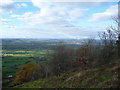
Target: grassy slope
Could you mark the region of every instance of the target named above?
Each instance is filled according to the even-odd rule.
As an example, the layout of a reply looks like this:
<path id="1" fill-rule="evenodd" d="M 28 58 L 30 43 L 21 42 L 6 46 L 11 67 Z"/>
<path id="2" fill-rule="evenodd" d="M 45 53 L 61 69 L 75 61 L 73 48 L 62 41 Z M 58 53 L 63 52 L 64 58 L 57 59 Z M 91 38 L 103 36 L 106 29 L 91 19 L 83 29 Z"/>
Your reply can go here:
<path id="1" fill-rule="evenodd" d="M 104 65 L 100 67 L 93 69 L 86 70 L 78 72 L 74 72 L 64 73 L 62 74 L 58 77 L 56 76 L 40 80 L 38 80 L 31 82 L 26 83 L 21 85 L 15 86 L 16 89 L 16 87 L 23 88 L 83 88 L 81 87 L 90 88 L 104 88 L 117 87 L 118 81 L 118 69 L 120 69 L 120 64 L 118 64 L 118 60 L 116 63 L 114 60 L 114 62 L 110 64 Z"/>

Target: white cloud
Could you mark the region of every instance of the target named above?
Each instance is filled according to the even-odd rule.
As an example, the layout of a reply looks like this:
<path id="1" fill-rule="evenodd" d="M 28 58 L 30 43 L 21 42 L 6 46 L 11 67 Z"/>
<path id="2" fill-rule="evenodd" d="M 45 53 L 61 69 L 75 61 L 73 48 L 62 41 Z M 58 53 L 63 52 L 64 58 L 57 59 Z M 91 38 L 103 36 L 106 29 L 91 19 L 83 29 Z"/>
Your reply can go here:
<path id="1" fill-rule="evenodd" d="M 84 7 L 93 6 L 98 4 L 100 3 L 96 3 L 90 2 L 92 3 L 88 2 L 90 3 L 84 2 L 75 2 L 65 1 L 67 2 L 63 1 L 60 0 L 60 2 L 56 0 L 56 1 L 51 2 L 48 0 L 44 1 L 46 0 L 31 0 L 33 5 L 39 8 L 47 7 L 56 6 L 63 7 L 67 7 L 71 8 L 72 6 L 73 8 L 77 7 L 75 8 L 80 7 Z"/>
<path id="2" fill-rule="evenodd" d="M 69 13 L 70 14 L 70 18 L 73 19 L 79 19 L 84 17 L 85 16 L 83 12 L 84 11 L 88 11 L 88 9 L 84 9 L 76 8 Z"/>
<path id="3" fill-rule="evenodd" d="M 27 7 L 28 5 L 24 3 L 22 3 L 21 6 L 23 7 Z"/>
<path id="4" fill-rule="evenodd" d="M 7 28 L 11 31 L 10 32 L 2 31 L 3 37 L 15 37 L 19 38 L 17 37 L 22 38 L 20 37 L 24 38 L 22 37 L 27 38 L 50 38 L 48 39 L 53 38 L 75 38 L 73 39 L 82 38 L 89 38 L 91 35 L 93 38 L 97 37 L 98 33 L 98 31 L 102 31 L 100 30 L 105 28 L 105 26 L 102 26 L 102 29 L 99 24 L 98 27 L 94 27 L 94 25 L 91 26 L 86 26 L 70 27 L 60 27 L 45 29 L 35 27 L 29 26 L 16 27 L 14 26 L 8 26 L 4 27 Z"/>
<path id="5" fill-rule="evenodd" d="M 0 21 L 5 22 L 11 21 L 8 19 L 0 19 Z"/>
<path id="6" fill-rule="evenodd" d="M 9 19 L 1 18 L 0 20 L 0 24 L 5 25 L 3 24 L 8 24 L 9 21 L 10 23 L 10 20 Z"/>
<path id="7" fill-rule="evenodd" d="M 71 8 L 71 9 L 68 7 L 64 7 L 66 6 L 62 7 L 60 6 L 55 4 L 55 3 L 50 4 L 46 3 L 44 3 L 42 8 L 42 6 L 38 6 L 40 7 L 40 10 L 35 13 L 31 13 L 29 12 L 25 13 L 22 15 L 12 15 L 12 17 L 16 17 L 16 18 L 25 22 L 31 25 L 51 26 L 55 27 L 56 26 L 71 26 L 73 21 L 74 23 L 76 20 L 77 18 L 77 20 L 83 18 L 85 16 L 84 13 L 84 12 L 88 10 L 89 9 L 84 8 L 86 9 L 82 8 Z"/>
<path id="8" fill-rule="evenodd" d="M 13 4 L 13 0 L 3 0 L 5 1 L 1 1 L 0 6 L 0 7 L 8 5 Z"/>
<path id="9" fill-rule="evenodd" d="M 112 16 L 117 16 L 118 14 L 118 5 L 114 5 L 109 8 L 104 12 L 100 13 L 96 13 L 92 15 L 91 19 L 88 20 L 92 22 L 97 21 L 103 21 L 110 20 Z"/>
<path id="10" fill-rule="evenodd" d="M 84 27 L 84 25 L 79 26 L 75 26 L 78 20 L 79 22 L 83 19 L 81 18 L 84 18 L 86 14 L 85 14 L 89 9 L 85 7 L 79 5 L 82 5 L 82 3 L 57 3 L 46 3 L 36 2 L 40 0 L 34 0 L 33 3 L 35 6 L 39 8 L 39 10 L 33 13 L 32 11 L 30 12 L 25 12 L 24 14 L 20 15 L 15 15 L 11 14 L 12 18 L 15 18 L 19 20 L 21 20 L 23 25 L 15 26 L 6 26 L 5 28 L 13 30 L 17 30 L 14 32 L 17 33 L 15 37 L 20 37 L 35 38 L 36 37 L 40 38 L 44 37 L 49 38 L 79 38 L 91 36 L 96 36 L 98 32 L 99 31 L 105 29 L 104 26 L 101 25 L 97 25 L 100 26 L 99 28 L 94 26 L 91 27 L 87 26 L 88 21 Z M 106 17 L 107 17 L 109 13 L 114 12 L 113 9 L 107 9 L 103 14 L 106 12 L 107 12 Z M 18 6 L 22 7 L 27 7 L 27 3 L 25 6 L 24 3 L 23 3 Z M 86 3 L 86 4 L 84 3 L 86 6 L 90 4 Z M 100 15 L 101 18 L 101 16 L 103 17 L 105 15 Z M 7 34 L 7 32 L 4 33 Z M 5 21 L 4 19 L 3 21 Z M 19 22 L 18 20 L 17 22 Z M 100 27 L 102 26 L 102 28 Z M 11 35 L 10 37 L 12 37 Z"/>
<path id="11" fill-rule="evenodd" d="M 47 7 L 49 6 L 47 5 L 52 6 L 55 4 L 60 6 L 61 7 L 65 7 L 63 6 L 70 7 L 88 7 L 86 8 L 91 7 L 98 6 L 103 4 L 107 2 L 117 2 L 120 0 L 31 0 L 34 6 L 38 7 L 39 8 L 43 7 Z"/>
<path id="12" fill-rule="evenodd" d="M 18 26 L 7 26 L 7 28 L 13 28 L 11 29 L 15 28 L 14 29 Z"/>
<path id="13" fill-rule="evenodd" d="M 18 19 L 19 19 L 23 20 L 21 19 L 26 18 L 30 16 L 31 14 L 32 16 L 32 12 L 26 12 L 22 15 L 12 15 L 10 16 L 14 17 Z"/>
<path id="14" fill-rule="evenodd" d="M 14 0 L 13 0 L 4 0 L 0 2 L 0 14 L 2 14 L 6 12 L 8 13 L 12 13 L 13 10 L 16 10 L 22 7 L 27 7 L 28 5 L 24 3 L 17 4 L 16 5 Z"/>
<path id="15" fill-rule="evenodd" d="M 24 3 L 20 3 L 18 4 L 17 2 L 16 7 L 17 8 L 19 8 L 24 7 L 24 8 L 28 7 L 28 4 Z"/>
<path id="16" fill-rule="evenodd" d="M 6 11 L 11 13 L 13 11 L 11 10 L 15 8 L 15 6 L 13 0 L 5 0 L 1 2 L 0 5 L 0 12 L 1 14 Z"/>
<path id="17" fill-rule="evenodd" d="M 120 0 L 88 0 L 90 1 L 86 0 L 35 0 L 35 3 L 36 2 L 118 2 Z M 34 0 L 31 0 L 33 1 L 34 1 Z"/>
<path id="18" fill-rule="evenodd" d="M 49 7 L 55 4 L 52 2 L 47 2 L 49 3 L 45 2 L 40 2 L 45 0 L 31 0 L 34 6 L 39 7 L 37 8 Z"/>

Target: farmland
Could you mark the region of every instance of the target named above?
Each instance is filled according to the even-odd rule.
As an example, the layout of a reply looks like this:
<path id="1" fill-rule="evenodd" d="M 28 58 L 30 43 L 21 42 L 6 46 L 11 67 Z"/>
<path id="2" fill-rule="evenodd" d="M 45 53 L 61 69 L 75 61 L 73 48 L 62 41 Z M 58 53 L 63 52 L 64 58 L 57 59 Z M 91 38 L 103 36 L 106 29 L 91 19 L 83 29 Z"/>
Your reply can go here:
<path id="1" fill-rule="evenodd" d="M 14 77 L 16 72 L 19 71 L 19 66 L 23 65 L 29 62 L 36 62 L 36 60 L 38 60 L 40 56 L 44 56 L 48 53 L 47 52 L 41 51 L 8 51 L 4 50 L 6 51 L 3 50 L 2 57 L 2 68 L 3 72 L 2 70 L 3 74 L 3 85 L 5 81 L 6 84 L 6 80 L 10 82 L 11 80 L 12 79 L 9 80 L 10 75 L 12 77 Z"/>
<path id="2" fill-rule="evenodd" d="M 61 41 L 59 40 L 35 40 L 13 39 L 3 39 L 2 42 L 2 51 L 1 49 L 2 53 L 0 55 L 2 58 L 2 68 L 3 88 L 5 85 L 5 87 L 9 85 L 9 84 L 13 79 L 17 71 L 18 73 L 19 69 L 20 66 L 25 64 L 29 62 L 42 63 L 43 63 L 47 62 L 49 54 L 53 53 L 56 43 L 58 43 Z M 78 45 L 78 43 L 75 44 L 75 42 L 69 44 L 70 41 L 71 43 L 71 39 L 69 42 L 69 40 L 65 40 L 67 46 L 75 48 L 77 48 L 81 45 Z M 41 58 L 43 59 L 45 60 L 41 60 Z M 73 39 L 72 41 L 74 41 Z M 75 41 L 77 42 L 79 41 Z"/>

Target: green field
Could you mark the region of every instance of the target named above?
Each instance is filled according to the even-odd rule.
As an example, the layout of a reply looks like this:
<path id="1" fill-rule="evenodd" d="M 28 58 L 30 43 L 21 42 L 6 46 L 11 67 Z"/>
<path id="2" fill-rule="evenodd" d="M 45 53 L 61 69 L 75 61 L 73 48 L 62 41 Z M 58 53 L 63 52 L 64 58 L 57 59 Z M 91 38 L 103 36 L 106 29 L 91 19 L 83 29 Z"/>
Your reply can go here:
<path id="1" fill-rule="evenodd" d="M 8 84 L 8 83 L 11 82 L 11 78 L 10 81 L 8 77 L 11 75 L 14 77 L 17 71 L 18 73 L 19 69 L 20 66 L 25 64 L 29 62 L 35 62 L 42 56 L 47 57 L 48 52 L 42 51 L 23 51 L 9 50 L 3 50 L 2 53 L 2 67 L 3 81 L 3 86 L 9 85 Z M 43 62 L 45 61 L 41 61 L 41 63 Z"/>

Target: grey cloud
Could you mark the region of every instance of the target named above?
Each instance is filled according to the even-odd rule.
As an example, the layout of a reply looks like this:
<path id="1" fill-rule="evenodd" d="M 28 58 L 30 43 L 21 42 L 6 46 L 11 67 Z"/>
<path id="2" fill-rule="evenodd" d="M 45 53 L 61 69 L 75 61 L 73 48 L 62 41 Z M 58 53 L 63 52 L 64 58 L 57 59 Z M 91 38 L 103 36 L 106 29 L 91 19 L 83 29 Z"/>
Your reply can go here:
<path id="1" fill-rule="evenodd" d="M 4 6 L 0 6 L 0 10 L 1 9 L 5 11 L 10 11 L 14 9 L 16 9 L 16 5 L 12 4 Z"/>

